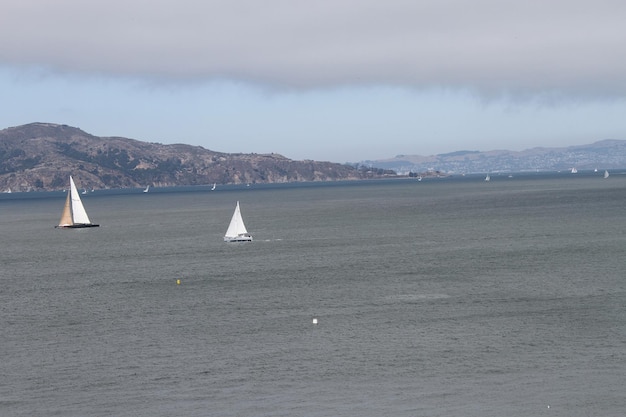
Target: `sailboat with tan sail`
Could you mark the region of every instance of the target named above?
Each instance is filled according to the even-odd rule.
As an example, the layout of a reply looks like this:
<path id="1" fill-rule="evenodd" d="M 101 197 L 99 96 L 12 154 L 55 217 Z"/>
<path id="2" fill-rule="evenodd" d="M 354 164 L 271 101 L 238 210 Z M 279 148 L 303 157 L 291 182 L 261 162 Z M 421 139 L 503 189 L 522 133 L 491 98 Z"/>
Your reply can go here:
<path id="1" fill-rule="evenodd" d="M 78 228 L 99 227 L 99 225 L 91 222 L 84 207 L 78 191 L 72 177 L 70 175 L 70 188 L 68 192 L 63 211 L 60 222 L 55 228 Z"/>

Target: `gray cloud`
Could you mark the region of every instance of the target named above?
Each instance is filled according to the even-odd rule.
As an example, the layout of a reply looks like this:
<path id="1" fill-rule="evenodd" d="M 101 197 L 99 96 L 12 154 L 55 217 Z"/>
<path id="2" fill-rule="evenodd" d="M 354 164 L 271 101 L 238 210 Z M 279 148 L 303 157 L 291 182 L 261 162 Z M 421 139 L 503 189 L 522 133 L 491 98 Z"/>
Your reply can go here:
<path id="1" fill-rule="evenodd" d="M 527 0 L 523 1 L 475 0 L 470 2 L 462 0 L 322 0 L 309 2 L 289 0 L 180 0 L 176 2 L 161 0 L 111 0 L 94 3 L 81 0 L 10 0 L 0 5 L 0 66 L 38 66 L 59 71 L 94 73 L 103 75 L 153 77 L 181 80 L 229 79 L 270 85 L 280 88 L 310 89 L 352 85 L 392 85 L 426 88 L 468 89 L 487 96 L 507 94 L 533 96 L 546 94 L 622 98 L 626 93 L 626 25 L 622 24 L 626 11 L 626 3 L 620 0 Z"/>

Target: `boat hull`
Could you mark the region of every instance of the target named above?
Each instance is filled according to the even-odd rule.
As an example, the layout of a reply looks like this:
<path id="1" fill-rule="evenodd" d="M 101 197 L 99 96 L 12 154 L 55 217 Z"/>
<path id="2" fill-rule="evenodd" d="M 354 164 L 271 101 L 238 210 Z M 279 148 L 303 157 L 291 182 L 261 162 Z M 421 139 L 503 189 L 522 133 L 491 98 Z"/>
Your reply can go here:
<path id="1" fill-rule="evenodd" d="M 99 227 L 99 224 L 75 224 L 73 225 L 59 225 L 54 227 L 57 228 L 70 229 L 79 228 L 84 228 Z"/>
<path id="2" fill-rule="evenodd" d="M 224 237 L 224 241 L 228 243 L 245 242 L 252 242 L 252 236 L 248 235 L 238 235 L 240 236 L 232 237 Z"/>

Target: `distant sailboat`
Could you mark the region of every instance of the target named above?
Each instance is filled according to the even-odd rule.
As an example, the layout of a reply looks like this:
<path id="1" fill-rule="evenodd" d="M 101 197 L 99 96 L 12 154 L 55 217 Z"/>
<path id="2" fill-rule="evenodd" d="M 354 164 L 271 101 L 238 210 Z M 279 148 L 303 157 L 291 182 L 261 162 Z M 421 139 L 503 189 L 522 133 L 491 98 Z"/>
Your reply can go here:
<path id="1" fill-rule="evenodd" d="M 575 167 L 571 169 L 571 173 L 574 174 L 578 173 L 577 167 L 576 169 Z"/>
<path id="2" fill-rule="evenodd" d="M 609 173 L 608 170 L 605 170 L 603 178 L 604 177 L 605 179 L 609 177 Z"/>
<path id="3" fill-rule="evenodd" d="M 214 183 L 211 189 L 212 191 L 216 189 L 216 183 Z"/>
<path id="4" fill-rule="evenodd" d="M 76 228 L 99 227 L 99 225 L 91 223 L 83 205 L 81 199 L 74 182 L 70 175 L 70 189 L 68 192 L 61 219 L 57 227 L 58 228 Z"/>
<path id="5" fill-rule="evenodd" d="M 150 188 L 150 185 L 148 185 L 143 191 L 144 193 L 148 193 Z"/>
<path id="6" fill-rule="evenodd" d="M 248 232 L 243 221 L 240 210 L 239 202 L 237 201 L 236 207 L 228 228 L 224 237 L 224 242 L 242 242 L 253 241 L 252 236 Z"/>
<path id="7" fill-rule="evenodd" d="M 490 181 L 490 176 L 488 173 L 486 177 L 485 178 L 486 183 L 487 182 Z"/>

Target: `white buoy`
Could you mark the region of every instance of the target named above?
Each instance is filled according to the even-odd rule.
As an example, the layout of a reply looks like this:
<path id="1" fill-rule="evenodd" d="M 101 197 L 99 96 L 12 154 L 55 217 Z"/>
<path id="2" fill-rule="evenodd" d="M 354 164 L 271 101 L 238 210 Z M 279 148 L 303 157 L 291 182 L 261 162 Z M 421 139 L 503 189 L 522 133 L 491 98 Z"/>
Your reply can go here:
<path id="1" fill-rule="evenodd" d="M 318 319 L 317 318 L 313 318 L 312 323 L 314 324 L 318 324 Z"/>

